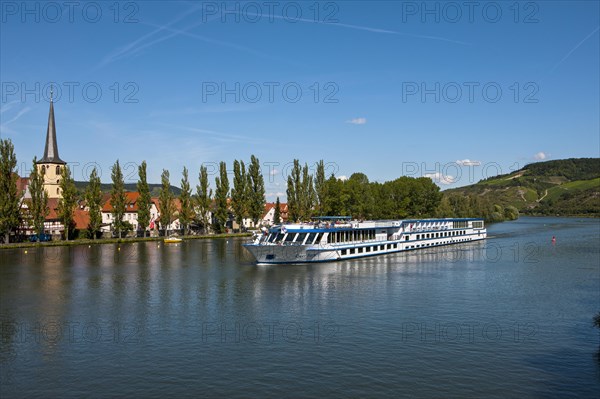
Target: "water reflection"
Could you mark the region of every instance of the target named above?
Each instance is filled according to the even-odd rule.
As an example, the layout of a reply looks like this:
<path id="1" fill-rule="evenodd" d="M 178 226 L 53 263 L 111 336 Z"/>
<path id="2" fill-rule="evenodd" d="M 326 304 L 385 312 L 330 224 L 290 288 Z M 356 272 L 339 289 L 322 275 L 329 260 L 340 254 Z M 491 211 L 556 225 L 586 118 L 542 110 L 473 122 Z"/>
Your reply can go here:
<path id="1" fill-rule="evenodd" d="M 469 380 L 465 370 L 485 357 L 494 374 L 479 375 L 484 368 L 470 371 L 483 380 L 508 373 L 525 396 L 536 396 L 525 376 L 544 382 L 548 372 L 564 375 L 559 385 L 572 387 L 578 376 L 561 371 L 550 358 L 540 357 L 540 363 L 530 362 L 541 353 L 559 353 L 562 347 L 574 348 L 574 353 L 585 354 L 594 330 L 580 326 L 596 312 L 599 263 L 597 222 L 557 234 L 557 245 L 552 248 L 545 225 L 534 233 L 529 222 L 523 224 L 528 233 L 475 243 L 331 263 L 258 267 L 242 247 L 243 240 L 190 240 L 174 246 L 156 242 L 41 248 L 3 251 L 0 259 L 1 335 L 0 366 L 13 368 L 16 388 L 42 387 L 37 396 L 58 396 L 62 387 L 81 388 L 82 381 L 101 379 L 102 385 L 119 387 L 114 396 L 152 384 L 159 391 L 166 389 L 159 377 L 178 382 L 167 386 L 170 394 L 189 383 L 202 390 L 219 383 L 224 394 L 233 381 L 244 377 L 248 387 L 256 380 L 276 381 L 283 373 L 296 379 L 285 379 L 285 389 L 303 393 L 312 388 L 303 384 L 323 372 L 340 387 L 354 384 L 356 370 L 375 382 L 384 372 L 387 383 L 396 386 L 425 381 L 435 388 L 446 378 Z M 290 326 L 300 325 L 312 339 L 311 326 L 327 323 L 340 327 L 340 342 L 327 345 L 310 339 L 299 344 L 289 341 L 249 343 L 220 343 L 219 326 L 251 326 L 277 322 Z M 469 342 L 420 342 L 418 334 L 408 343 L 399 337 L 404 322 L 454 325 L 463 322 L 502 325 L 504 341 L 481 344 Z M 538 341 L 514 343 L 514 322 L 537 326 Z M 583 356 L 573 356 L 569 365 L 591 371 Z M 218 332 L 205 340 L 203 327 L 208 324 Z M 59 325 L 67 338 L 56 339 Z M 371 396 L 357 386 L 356 396 Z M 235 373 L 232 368 L 244 363 L 243 372 Z M 34 339 L 38 335 L 45 326 L 47 337 Z M 407 370 L 411 373 L 392 373 L 388 370 Z M 528 253 L 528 242 L 537 250 Z M 480 385 L 480 393 L 491 393 Z M 236 375 L 230 380 L 218 378 Z"/>

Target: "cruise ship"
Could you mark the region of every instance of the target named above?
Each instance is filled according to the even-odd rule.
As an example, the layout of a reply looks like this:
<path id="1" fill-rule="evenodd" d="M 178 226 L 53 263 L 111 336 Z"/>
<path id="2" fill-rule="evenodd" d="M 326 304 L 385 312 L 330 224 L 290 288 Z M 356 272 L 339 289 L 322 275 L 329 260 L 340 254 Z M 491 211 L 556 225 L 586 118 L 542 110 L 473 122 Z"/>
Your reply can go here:
<path id="1" fill-rule="evenodd" d="M 252 242 L 243 245 L 256 259 L 258 264 L 284 264 L 326 262 L 380 255 L 486 239 L 487 234 L 483 219 L 462 218 L 365 221 L 353 221 L 350 217 L 338 216 L 313 218 L 311 223 L 302 223 L 278 225 L 255 235 Z"/>

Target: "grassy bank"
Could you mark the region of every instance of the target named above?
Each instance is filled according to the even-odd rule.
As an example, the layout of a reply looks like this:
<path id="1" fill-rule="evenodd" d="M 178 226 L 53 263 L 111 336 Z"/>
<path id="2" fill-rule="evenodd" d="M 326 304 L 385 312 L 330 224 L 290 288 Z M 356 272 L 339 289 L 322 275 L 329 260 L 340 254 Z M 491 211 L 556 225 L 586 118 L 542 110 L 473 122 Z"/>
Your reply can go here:
<path id="1" fill-rule="evenodd" d="M 134 237 L 130 238 L 105 238 L 93 240 L 94 239 L 79 239 L 67 241 L 54 241 L 38 243 L 25 242 L 5 244 L 0 245 L 0 249 L 28 248 L 37 247 L 71 246 L 80 245 L 105 244 L 126 243 L 130 243 L 150 241 L 162 241 L 164 237 Z M 180 236 L 185 240 L 208 239 L 230 238 L 237 237 L 248 237 L 252 235 L 251 233 L 233 233 L 231 234 L 218 234 L 206 235 Z"/>

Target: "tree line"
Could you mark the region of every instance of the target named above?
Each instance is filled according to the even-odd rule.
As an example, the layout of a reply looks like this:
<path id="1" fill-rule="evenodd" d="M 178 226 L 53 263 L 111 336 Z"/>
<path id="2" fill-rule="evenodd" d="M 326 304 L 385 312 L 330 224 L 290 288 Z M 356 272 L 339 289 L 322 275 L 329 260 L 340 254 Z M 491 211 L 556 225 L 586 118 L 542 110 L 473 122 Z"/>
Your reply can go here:
<path id="1" fill-rule="evenodd" d="M 309 169 L 306 163 L 302 168 L 298 160 L 294 160 L 294 164 L 287 182 L 287 191 L 289 219 L 294 221 L 305 220 L 313 216 L 350 216 L 357 219 L 400 219 L 410 217 L 416 217 L 423 218 L 436 216 L 436 209 L 442 196 L 437 185 L 428 177 L 414 178 L 404 176 L 394 180 L 382 183 L 369 181 L 368 177 L 362 173 L 354 173 L 347 179 L 337 178 L 333 173 L 326 180 L 323 160 L 317 163 L 314 176 L 309 173 Z"/>
<path id="2" fill-rule="evenodd" d="M 287 180 L 288 222 L 306 221 L 315 216 L 348 216 L 358 219 L 392 219 L 442 217 L 480 217 L 492 221 L 517 218 L 519 212 L 513 207 L 502 208 L 478 196 L 466 196 L 440 192 L 439 187 L 428 177 L 415 178 L 403 176 L 387 182 L 371 182 L 364 173 L 355 173 L 345 180 L 332 174 L 326 179 L 324 161 L 318 161 L 314 176 L 306 163 L 302 166 L 296 158 Z M 266 199 L 264 181 L 258 157 L 252 155 L 247 167 L 243 160 L 233 161 L 233 183 L 230 187 L 226 163 L 220 161 L 214 192 L 210 187 L 207 166 L 201 165 L 198 175 L 198 183 L 193 193 L 187 168 L 183 168 L 180 195 L 172 193 L 169 170 L 163 169 L 158 204 L 160 211 L 160 226 L 164 231 L 177 217 L 185 235 L 194 223 L 206 233 L 211 229 L 217 233 L 224 233 L 231 214 L 240 227 L 245 219 L 250 219 L 257 227 L 264 212 Z M 1 161 L 0 166 L 0 232 L 8 243 L 11 234 L 26 220 L 36 233 L 42 233 L 48 212 L 48 196 L 44 188 L 44 176 L 39 172 L 34 158 L 29 183 L 30 198 L 26 203 L 26 213 L 21 208 L 22 194 L 17 191 L 16 158 L 12 142 L 8 139 L 0 142 Z M 89 209 L 88 235 L 95 239 L 98 235 L 102 222 L 101 208 L 103 196 L 98 172 L 95 167 L 90 174 L 88 186 L 79 194 L 67 165 L 61 169 L 60 188 L 62 196 L 58 203 L 57 214 L 65 229 L 65 239 L 69 239 L 74 225 L 73 214 L 79 200 L 84 200 Z M 118 159 L 110 170 L 112 182 L 110 196 L 112 229 L 119 238 L 132 229 L 132 225 L 124 219 L 127 202 L 123 173 Z M 137 219 L 144 236 L 151 221 L 150 209 L 152 204 L 147 176 L 147 164 L 144 160 L 138 167 L 138 181 L 136 187 L 139 194 Z M 274 220 L 276 224 L 281 223 L 280 201 L 277 197 Z M 177 197 L 180 207 L 174 203 Z"/>
<path id="3" fill-rule="evenodd" d="M 317 163 L 315 173 L 311 175 L 307 164 L 301 167 L 299 161 L 295 160 L 287 182 L 288 214 L 291 221 L 305 220 L 312 216 L 350 216 L 356 219 L 394 219 L 439 217 L 440 218 L 461 218 L 478 217 L 492 222 L 517 219 L 519 212 L 514 206 L 503 207 L 477 195 L 468 196 L 440 191 L 439 187 L 428 177 L 415 178 L 404 176 L 385 182 L 371 182 L 364 173 L 354 173 L 347 179 L 338 178 L 333 174 L 326 180 L 323 160 Z"/>
<path id="4" fill-rule="evenodd" d="M 244 218 L 250 218 L 256 225 L 262 216 L 265 202 L 265 187 L 258 157 L 252 155 L 247 170 L 244 161 L 234 160 L 234 181 L 231 190 L 225 162 L 220 162 L 218 175 L 215 179 L 215 192 L 210 188 L 208 171 L 205 165 L 200 166 L 195 194 L 192 190 L 187 167 L 183 169 L 180 194 L 176 197 L 171 188 L 169 170 L 163 169 L 161 176 L 161 188 L 158 198 L 161 228 L 165 231 L 177 217 L 185 233 L 189 233 L 191 224 L 196 222 L 206 233 L 210 228 L 217 233 L 223 233 L 230 218 L 230 207 L 234 210 L 235 219 L 241 226 Z M 49 213 L 48 194 L 44 188 L 44 176 L 37 168 L 37 158 L 34 156 L 28 187 L 30 197 L 25 200 L 26 207 L 22 207 L 24 192 L 19 192 L 17 185 L 17 161 L 11 139 L 0 139 L 0 232 L 4 237 L 4 242 L 9 243 L 11 233 L 16 231 L 24 223 L 29 224 L 38 237 L 43 233 L 45 220 Z M 89 210 L 89 223 L 87 234 L 96 240 L 102 224 L 101 210 L 103 195 L 97 168 L 92 169 L 86 188 L 80 193 L 76 188 L 69 167 L 65 165 L 61 170 L 59 186 L 62 197 L 58 200 L 57 215 L 65 229 L 64 234 L 66 240 L 72 237 L 74 222 L 74 212 L 79 200 L 84 200 Z M 122 168 L 118 159 L 111 169 L 111 187 L 110 196 L 112 229 L 119 238 L 132 229 L 132 225 L 123 219 L 126 211 L 127 199 Z M 151 221 L 150 211 L 152 203 L 147 176 L 147 164 L 144 160 L 138 167 L 138 180 L 136 187 L 139 194 L 137 219 L 144 236 Z M 179 199 L 179 208 L 174 202 Z"/>
<path id="5" fill-rule="evenodd" d="M 179 195 L 175 196 L 171 189 L 170 174 L 169 170 L 163 169 L 161 176 L 161 188 L 158 198 L 158 204 L 160 215 L 160 226 L 168 235 L 168 227 L 177 218 L 182 227 L 184 235 L 189 233 L 194 222 L 206 232 L 211 228 L 215 233 L 223 233 L 229 220 L 229 207 L 233 208 L 236 219 L 241 226 L 244 218 L 250 218 L 256 224 L 262 215 L 265 201 L 264 179 L 261 173 L 259 159 L 252 154 L 247 172 L 244 161 L 234 160 L 234 184 L 231 190 L 225 161 L 219 163 L 219 173 L 215 179 L 215 192 L 210 188 L 208 171 L 205 165 L 200 166 L 195 194 L 192 190 L 188 169 L 184 166 L 180 184 L 181 190 Z M 113 229 L 119 238 L 131 228 L 128 222 L 122 220 L 126 210 L 126 197 L 122 172 L 118 159 L 111 169 L 112 188 L 110 198 Z M 152 205 L 147 175 L 147 164 L 144 160 L 138 168 L 138 181 L 136 186 L 139 194 L 138 202 L 138 225 L 146 236 L 151 219 L 150 210 Z M 100 181 L 94 168 L 84 196 L 90 210 L 90 233 L 95 237 L 101 225 L 100 205 L 102 194 L 100 188 Z M 174 203 L 177 198 L 179 202 L 179 207 Z M 213 211 L 213 218 L 209 217 Z"/>

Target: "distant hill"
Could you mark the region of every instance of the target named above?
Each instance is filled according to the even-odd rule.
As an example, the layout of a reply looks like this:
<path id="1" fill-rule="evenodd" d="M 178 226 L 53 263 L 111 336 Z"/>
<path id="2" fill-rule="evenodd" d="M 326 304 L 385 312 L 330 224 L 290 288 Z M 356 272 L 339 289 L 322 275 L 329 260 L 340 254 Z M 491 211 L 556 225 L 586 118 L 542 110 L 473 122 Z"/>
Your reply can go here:
<path id="1" fill-rule="evenodd" d="M 569 159 L 548 161 L 530 164 L 515 172 L 486 179 L 472 185 L 444 191 L 445 195 L 477 196 L 489 202 L 503 207 L 512 206 L 519 210 L 520 214 L 541 215 L 591 216 L 600 217 L 600 158 Z"/>
<path id="2" fill-rule="evenodd" d="M 161 189 L 161 184 L 149 184 L 150 191 L 151 197 L 158 197 Z M 76 181 L 75 184 L 76 188 L 82 193 L 89 182 L 80 181 Z M 113 184 L 106 183 L 102 183 L 101 188 L 102 192 L 106 193 L 110 193 Z M 136 183 L 125 183 L 125 191 L 137 191 Z M 179 195 L 182 189 L 171 185 L 171 190 L 175 195 Z"/>

